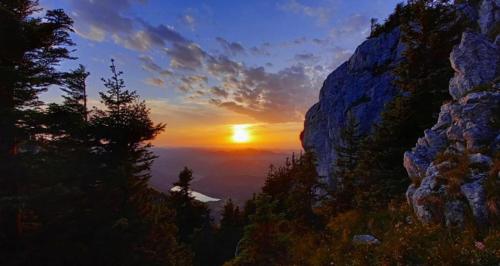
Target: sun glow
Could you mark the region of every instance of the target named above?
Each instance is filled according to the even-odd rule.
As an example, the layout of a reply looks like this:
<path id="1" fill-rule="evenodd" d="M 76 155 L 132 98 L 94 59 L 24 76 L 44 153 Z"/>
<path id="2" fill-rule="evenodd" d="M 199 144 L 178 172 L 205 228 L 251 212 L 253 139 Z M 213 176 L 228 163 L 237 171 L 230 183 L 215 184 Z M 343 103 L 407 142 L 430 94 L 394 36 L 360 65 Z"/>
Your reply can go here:
<path id="1" fill-rule="evenodd" d="M 248 127 L 249 129 L 249 125 L 241 124 L 239 125 L 233 125 L 232 130 L 232 141 L 235 143 L 246 143 L 250 141 L 251 140 L 251 136 Z"/>

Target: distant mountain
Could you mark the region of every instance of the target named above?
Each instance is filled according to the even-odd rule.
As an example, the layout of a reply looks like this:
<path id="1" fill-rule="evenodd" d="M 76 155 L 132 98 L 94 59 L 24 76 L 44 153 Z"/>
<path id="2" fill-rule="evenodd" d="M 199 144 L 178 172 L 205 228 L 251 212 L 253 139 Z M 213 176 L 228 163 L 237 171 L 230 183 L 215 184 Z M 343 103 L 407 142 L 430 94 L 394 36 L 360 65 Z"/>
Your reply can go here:
<path id="1" fill-rule="evenodd" d="M 278 151 L 259 150 L 253 149 L 231 150 L 219 150 L 188 148 L 154 148 L 153 151 L 158 156 L 152 168 L 153 177 L 150 182 L 153 187 L 165 192 L 169 191 L 173 187 L 172 183 L 176 181 L 180 171 L 186 166 L 193 170 L 195 180 L 192 183 L 193 190 L 214 198 L 222 199 L 222 203 L 228 198 L 232 198 L 236 203 L 241 204 L 246 200 L 252 197 L 252 194 L 258 192 L 264 183 L 267 172 L 271 164 L 278 165 L 283 163 L 286 157 L 291 155 L 293 151 L 284 150 Z"/>

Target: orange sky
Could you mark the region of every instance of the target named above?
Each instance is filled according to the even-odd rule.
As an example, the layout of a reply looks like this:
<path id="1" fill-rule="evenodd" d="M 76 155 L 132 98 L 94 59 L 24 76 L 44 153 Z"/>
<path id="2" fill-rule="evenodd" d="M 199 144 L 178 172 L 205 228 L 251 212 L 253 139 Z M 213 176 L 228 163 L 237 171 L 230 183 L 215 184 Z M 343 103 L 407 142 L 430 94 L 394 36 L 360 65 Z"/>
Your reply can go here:
<path id="1" fill-rule="evenodd" d="M 229 112 L 215 106 L 196 103 L 178 105 L 161 101 L 148 101 L 148 104 L 151 108 L 153 118 L 155 122 L 167 123 L 166 131 L 159 135 L 156 139 L 153 144 L 158 147 L 193 147 L 210 148 L 233 149 L 243 148 L 266 149 L 291 149 L 296 150 L 301 149 L 299 135 L 303 127 L 303 122 L 273 123 L 263 123 L 245 115 Z M 251 141 L 247 143 L 236 143 L 232 140 L 233 130 L 233 125 L 244 124 L 248 125 L 247 129 L 251 137 Z"/>

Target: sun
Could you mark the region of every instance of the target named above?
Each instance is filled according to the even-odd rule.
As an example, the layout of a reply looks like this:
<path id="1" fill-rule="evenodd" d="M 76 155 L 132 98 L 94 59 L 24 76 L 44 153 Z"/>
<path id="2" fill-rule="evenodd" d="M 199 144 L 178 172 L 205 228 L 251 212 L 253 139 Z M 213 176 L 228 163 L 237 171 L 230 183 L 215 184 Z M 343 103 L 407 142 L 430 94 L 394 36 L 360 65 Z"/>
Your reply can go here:
<path id="1" fill-rule="evenodd" d="M 249 125 L 241 124 L 239 125 L 233 125 L 232 128 L 233 133 L 232 136 L 232 141 L 235 143 L 246 143 L 250 141 L 251 140 L 251 136 L 249 130 L 248 131 Z"/>

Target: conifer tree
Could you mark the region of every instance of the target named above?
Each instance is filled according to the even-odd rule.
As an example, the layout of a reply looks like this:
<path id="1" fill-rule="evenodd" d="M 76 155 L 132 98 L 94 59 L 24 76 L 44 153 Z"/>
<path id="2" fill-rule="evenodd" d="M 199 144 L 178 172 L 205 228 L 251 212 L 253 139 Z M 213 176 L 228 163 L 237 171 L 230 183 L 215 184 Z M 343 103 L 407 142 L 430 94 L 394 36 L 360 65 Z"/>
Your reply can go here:
<path id="1" fill-rule="evenodd" d="M 85 121 L 88 121 L 87 91 L 86 80 L 90 73 L 86 71 L 85 67 L 80 64 L 78 68 L 74 70 L 69 73 L 65 74 L 63 81 L 63 86 L 62 91 L 66 93 L 66 95 L 63 95 L 64 101 L 64 105 L 70 108 L 73 112 L 81 114 Z"/>
<path id="2" fill-rule="evenodd" d="M 335 145 L 336 156 L 337 156 L 334 167 L 334 175 L 336 179 L 335 199 L 338 210 L 343 210 L 352 207 L 352 198 L 355 193 L 355 188 L 356 182 L 354 172 L 360 156 L 360 147 L 362 139 L 359 130 L 359 123 L 350 110 L 346 117 L 346 123 L 340 133 L 340 140 L 337 145 Z"/>
<path id="3" fill-rule="evenodd" d="M 36 12 L 40 10 L 37 1 L 27 0 L 9 0 L 0 2 L 0 35 L 2 39 L 0 44 L 0 198 L 3 203 L 0 207 L 0 235 L 4 235 L 0 241 L 0 250 L 16 249 L 23 234 L 23 227 L 29 222 L 25 222 L 22 206 L 29 208 L 25 200 L 29 194 L 28 183 L 30 169 L 33 149 L 25 144 L 34 140 L 40 129 L 39 125 L 36 121 L 41 114 L 35 109 L 41 104 L 37 96 L 49 86 L 60 83 L 61 73 L 54 68 L 60 61 L 71 58 L 70 53 L 67 47 L 73 45 L 69 37 L 71 31 L 72 21 L 62 10 L 49 10 L 41 17 L 36 17 Z"/>
<path id="4" fill-rule="evenodd" d="M 180 172 L 178 181 L 173 184 L 180 189 L 170 191 L 170 205 L 176 212 L 176 224 L 179 229 L 178 235 L 180 242 L 184 243 L 191 244 L 193 239 L 193 233 L 198 229 L 203 229 L 207 230 L 210 223 L 210 218 L 208 206 L 192 197 L 190 187 L 190 182 L 193 180 L 192 171 L 186 167 Z"/>

